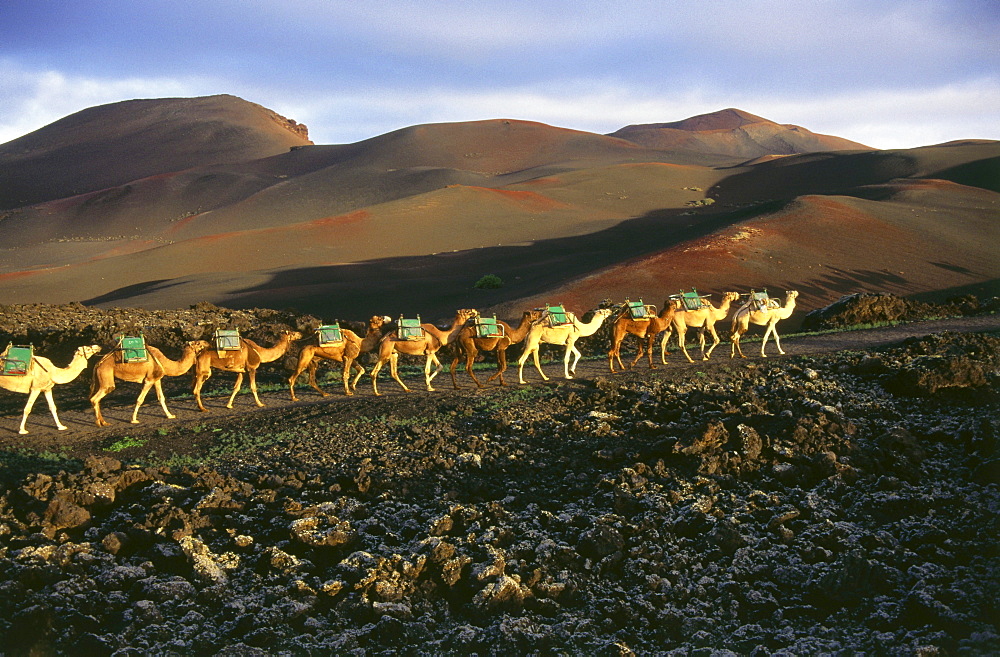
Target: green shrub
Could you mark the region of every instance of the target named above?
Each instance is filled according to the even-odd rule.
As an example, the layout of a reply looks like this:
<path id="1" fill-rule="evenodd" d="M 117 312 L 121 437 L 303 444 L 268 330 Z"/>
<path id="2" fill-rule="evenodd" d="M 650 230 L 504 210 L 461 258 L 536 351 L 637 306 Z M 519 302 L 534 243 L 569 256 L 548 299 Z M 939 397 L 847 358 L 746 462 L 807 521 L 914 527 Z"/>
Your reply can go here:
<path id="1" fill-rule="evenodd" d="M 494 274 L 486 274 L 475 283 L 474 288 L 479 289 L 497 289 L 503 287 L 503 282 L 501 278 Z"/>

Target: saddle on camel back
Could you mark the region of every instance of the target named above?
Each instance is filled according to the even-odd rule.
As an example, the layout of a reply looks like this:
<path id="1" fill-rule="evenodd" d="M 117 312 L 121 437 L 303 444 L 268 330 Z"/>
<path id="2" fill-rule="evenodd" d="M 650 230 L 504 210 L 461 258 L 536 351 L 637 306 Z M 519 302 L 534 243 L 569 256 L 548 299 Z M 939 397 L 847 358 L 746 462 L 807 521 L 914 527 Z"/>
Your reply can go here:
<path id="1" fill-rule="evenodd" d="M 124 334 L 117 335 L 117 342 L 114 349 L 117 362 L 122 363 L 143 363 L 148 361 L 148 353 L 143 335 L 135 336 L 128 336 Z"/>
<path id="2" fill-rule="evenodd" d="M 780 305 L 777 300 L 770 298 L 766 290 L 767 289 L 759 292 L 752 289 L 749 295 L 749 305 L 756 310 L 762 311 L 778 307 Z"/>
<path id="3" fill-rule="evenodd" d="M 694 287 L 690 292 L 685 292 L 681 290 L 678 295 L 672 295 L 672 299 L 681 299 L 685 310 L 692 311 L 696 311 L 709 304 L 707 299 L 710 295 L 700 295 Z"/>
<path id="4" fill-rule="evenodd" d="M 226 356 L 226 352 L 236 352 L 241 350 L 240 335 L 238 330 L 217 329 L 213 335 L 213 342 L 216 350 L 220 358 Z"/>
<path id="5" fill-rule="evenodd" d="M 505 333 L 503 325 L 499 323 L 495 315 L 492 317 L 478 316 L 475 321 L 475 333 L 477 337 L 485 338 L 504 337 Z"/>
<path id="6" fill-rule="evenodd" d="M 424 330 L 420 323 L 422 323 L 419 314 L 415 319 L 400 317 L 397 324 L 397 335 L 398 339 L 407 341 L 424 339 Z"/>
<path id="7" fill-rule="evenodd" d="M 545 318 L 550 327 L 554 327 L 572 325 L 573 322 L 569 314 L 565 309 L 563 304 L 557 305 L 546 305 L 545 310 Z"/>
<path id="8" fill-rule="evenodd" d="M 657 315 L 657 310 L 655 305 L 650 305 L 646 304 L 640 299 L 637 301 L 632 301 L 626 298 L 626 308 L 633 320 L 640 320 L 649 319 Z"/>
<path id="9" fill-rule="evenodd" d="M 330 325 L 322 325 L 317 328 L 316 332 L 320 346 L 330 346 L 341 343 L 345 340 L 338 322 Z"/>
<path id="10" fill-rule="evenodd" d="M 23 376 L 27 374 L 33 355 L 33 345 L 25 345 L 15 346 L 11 342 L 0 356 L 0 361 L 2 365 L 1 375 L 6 376 Z"/>

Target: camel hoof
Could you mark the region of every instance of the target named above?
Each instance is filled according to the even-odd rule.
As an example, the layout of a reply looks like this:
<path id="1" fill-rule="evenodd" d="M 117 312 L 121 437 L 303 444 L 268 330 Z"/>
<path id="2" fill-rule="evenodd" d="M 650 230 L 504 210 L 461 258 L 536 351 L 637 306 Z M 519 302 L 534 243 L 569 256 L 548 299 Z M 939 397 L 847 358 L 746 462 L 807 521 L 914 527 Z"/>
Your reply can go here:
<path id="1" fill-rule="evenodd" d="M 56 428 L 60 431 L 64 431 L 68 429 L 68 427 L 66 426 L 59 426 Z M 27 431 L 24 432 L 27 433 Z"/>
<path id="2" fill-rule="evenodd" d="M 20 431 L 19 429 L 19 434 L 24 435 L 29 433 L 29 431 L 22 429 Z"/>
<path id="3" fill-rule="evenodd" d="M 135 419 L 134 420 L 130 420 L 130 423 L 133 424 L 140 424 L 140 421 L 139 421 Z"/>

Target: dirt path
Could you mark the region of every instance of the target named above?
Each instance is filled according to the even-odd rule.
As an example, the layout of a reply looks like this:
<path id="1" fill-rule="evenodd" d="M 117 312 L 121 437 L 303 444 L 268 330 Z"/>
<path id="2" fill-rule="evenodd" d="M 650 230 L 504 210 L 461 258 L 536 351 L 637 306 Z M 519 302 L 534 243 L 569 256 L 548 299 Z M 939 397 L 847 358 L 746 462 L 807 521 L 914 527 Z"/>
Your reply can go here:
<path id="1" fill-rule="evenodd" d="M 57 386 L 56 399 L 61 421 L 70 429 L 62 432 L 56 430 L 43 398 L 38 399 L 28 421 L 29 436 L 22 436 L 17 433 L 21 413 L 6 413 L 0 417 L 0 451 L 30 449 L 36 452 L 88 451 L 124 436 L 174 433 L 177 428 L 191 428 L 196 431 L 216 429 L 236 419 L 243 423 L 294 407 L 329 405 L 330 415 L 346 414 L 352 411 L 387 415 L 393 413 L 404 394 L 387 374 L 380 379 L 383 398 L 373 398 L 369 377 L 362 377 L 356 397 L 345 397 L 336 384 L 323 384 L 330 396 L 323 398 L 305 385 L 296 386 L 300 402 L 291 403 L 286 386 L 259 395 L 266 407 L 257 408 L 245 386 L 231 410 L 224 407 L 229 394 L 204 398 L 210 413 L 198 412 L 191 396 L 178 397 L 179 391 L 188 389 L 189 377 L 178 377 L 168 395 L 168 404 L 176 419 L 165 419 L 152 391 L 139 414 L 140 425 L 129 424 L 138 384 L 122 384 L 101 406 L 110 427 L 99 428 L 94 425 L 93 413 L 86 401 L 72 400 L 73 390 Z M 917 322 L 891 327 L 816 335 L 788 337 L 781 342 L 787 357 L 857 349 L 868 349 L 899 342 L 908 338 L 949 331 L 976 332 L 1000 330 L 1000 314 Z M 599 376 L 669 376 L 685 369 L 697 370 L 761 361 L 759 340 L 743 343 L 747 360 L 729 360 L 729 342 L 719 344 L 712 360 L 689 363 L 674 349 L 663 366 L 656 353 L 657 373 L 649 373 L 644 360 L 630 373 L 610 375 L 606 359 L 581 360 L 577 373 L 578 379 L 592 379 Z M 403 377 L 413 391 L 410 396 L 437 395 L 449 400 L 464 395 L 491 394 L 475 390 L 464 371 L 459 371 L 460 391 L 454 391 L 446 370 L 435 380 L 436 392 L 425 392 L 421 376 Z M 543 369 L 553 382 L 564 382 L 560 361 L 543 364 Z M 535 385 L 542 382 L 529 361 L 524 368 L 526 382 Z M 506 375 L 508 388 L 517 387 L 517 365 L 514 359 Z M 231 375 L 222 374 L 212 377 L 228 387 L 234 382 Z M 782 358 L 768 342 L 769 362 Z M 751 336 L 759 338 L 762 329 L 755 327 Z M 696 358 L 699 351 L 695 348 L 688 351 Z M 18 396 L 19 408 L 24 397 Z"/>

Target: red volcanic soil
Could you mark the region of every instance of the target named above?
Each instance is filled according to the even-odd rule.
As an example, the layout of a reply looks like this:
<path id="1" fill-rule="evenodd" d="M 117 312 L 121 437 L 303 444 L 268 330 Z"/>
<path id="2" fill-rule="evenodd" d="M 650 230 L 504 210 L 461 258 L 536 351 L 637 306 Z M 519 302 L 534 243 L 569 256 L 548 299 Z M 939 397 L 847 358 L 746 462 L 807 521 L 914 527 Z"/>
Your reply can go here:
<path id="1" fill-rule="evenodd" d="M 536 297 L 523 300 L 521 306 L 556 298 L 580 310 L 593 307 L 603 298 L 641 298 L 650 303 L 661 304 L 666 295 L 694 287 L 718 300 L 723 292 L 767 289 L 776 297 L 793 288 L 799 292 L 798 306 L 804 309 L 819 308 L 842 295 L 862 291 L 890 292 L 901 296 L 940 291 L 939 298 L 964 289 L 987 295 L 997 294 L 1000 274 L 995 241 L 982 241 L 981 236 L 996 234 L 995 195 L 980 191 L 981 203 L 970 203 L 968 189 L 946 181 L 921 181 L 887 186 L 888 200 L 876 201 L 847 197 L 804 196 L 774 213 L 742 221 L 702 238 L 696 239 L 589 274 Z M 936 207 L 948 207 L 947 214 Z M 801 315 L 789 325 L 797 325 Z"/>

